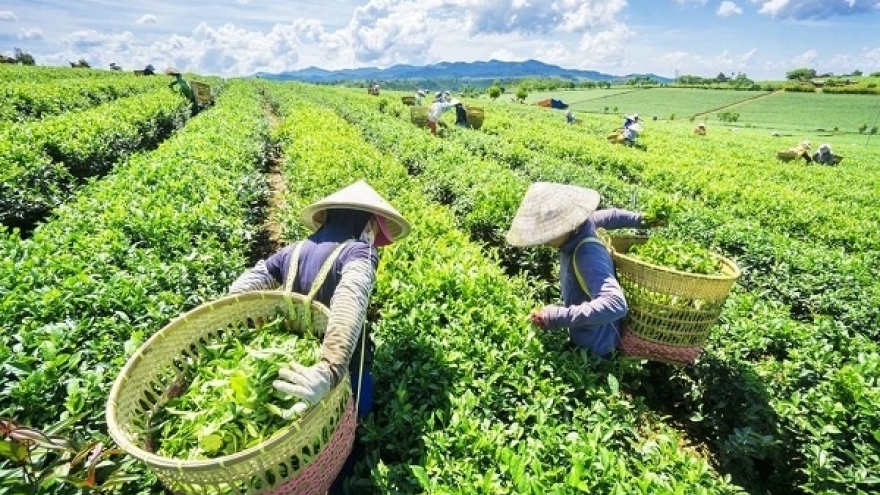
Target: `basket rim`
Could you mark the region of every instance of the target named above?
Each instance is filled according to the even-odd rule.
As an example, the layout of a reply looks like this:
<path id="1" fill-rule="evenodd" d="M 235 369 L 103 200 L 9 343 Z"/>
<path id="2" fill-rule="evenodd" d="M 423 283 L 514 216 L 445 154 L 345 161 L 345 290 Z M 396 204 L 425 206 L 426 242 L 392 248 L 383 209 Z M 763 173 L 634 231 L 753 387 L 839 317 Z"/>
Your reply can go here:
<path id="1" fill-rule="evenodd" d="M 736 281 L 742 274 L 741 270 L 736 263 L 726 257 L 710 251 L 711 256 L 721 262 L 734 272 L 728 275 L 708 275 L 689 272 L 655 264 L 618 252 L 609 244 L 609 249 L 613 257 L 618 257 L 639 265 L 645 266 L 658 271 L 679 275 L 702 280 L 721 281 Z M 647 240 L 651 236 L 631 234 L 616 234 L 607 236 L 611 239 L 630 239 Z"/>
<path id="2" fill-rule="evenodd" d="M 219 306 L 232 305 L 254 299 L 276 298 L 288 301 L 296 299 L 303 300 L 307 297 L 297 293 L 291 293 L 276 291 L 255 291 L 227 295 L 212 301 L 206 302 L 173 319 L 142 344 L 129 358 L 115 379 L 110 391 L 105 410 L 105 418 L 109 434 L 118 445 L 129 454 L 153 467 L 164 468 L 172 468 L 184 471 L 201 471 L 232 463 L 238 463 L 260 456 L 264 451 L 288 440 L 291 436 L 299 431 L 299 423 L 323 409 L 321 405 L 326 404 L 326 398 L 312 407 L 301 417 L 275 432 L 271 437 L 254 446 L 236 453 L 209 459 L 187 460 L 161 456 L 147 451 L 130 441 L 117 420 L 118 399 L 131 371 L 143 358 L 143 354 L 155 342 L 162 339 L 189 318 L 195 315 L 215 310 Z M 326 397 L 330 397 L 334 392 L 350 383 L 346 373 L 338 384 L 329 391 Z M 312 299 L 311 304 L 329 316 L 330 312 L 325 304 Z"/>

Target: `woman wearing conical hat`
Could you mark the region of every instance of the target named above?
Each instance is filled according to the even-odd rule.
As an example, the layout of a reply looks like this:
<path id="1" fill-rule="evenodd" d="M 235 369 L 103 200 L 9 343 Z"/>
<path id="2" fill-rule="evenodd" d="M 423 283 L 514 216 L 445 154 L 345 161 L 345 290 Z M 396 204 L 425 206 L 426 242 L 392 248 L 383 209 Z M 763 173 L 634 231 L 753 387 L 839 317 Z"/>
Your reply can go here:
<path id="1" fill-rule="evenodd" d="M 562 305 L 551 305 L 532 311 L 530 316 L 533 324 L 544 330 L 568 329 L 571 343 L 586 348 L 600 356 L 608 356 L 620 343 L 621 323 L 628 309 L 623 292 L 616 278 L 611 256 L 604 244 L 597 236 L 596 229 L 645 228 L 657 226 L 660 222 L 648 222 L 641 213 L 620 209 L 597 210 L 601 196 L 595 190 L 557 183 L 537 182 L 530 186 L 514 218 L 506 239 L 509 244 L 520 247 L 542 245 L 558 249 L 559 256 Z"/>
<path id="2" fill-rule="evenodd" d="M 316 404 L 350 371 L 354 397 L 358 397 L 359 390 L 358 416 L 362 419 L 369 414 L 372 402 L 371 345 L 366 349 L 366 363 L 361 374 L 360 360 L 351 360 L 356 351 L 378 265 L 378 249 L 404 237 L 410 232 L 410 225 L 399 212 L 364 181 L 359 181 L 306 207 L 301 214 L 302 223 L 315 232 L 308 237 L 286 247 L 244 272 L 229 288 L 230 293 L 279 289 L 287 280 L 292 265 L 295 269 L 292 285 L 293 292 L 307 294 L 325 263 L 332 264 L 324 282 L 315 299 L 325 304 L 331 311 L 322 345 L 322 358 L 315 366 L 306 367 L 293 363 L 291 369 L 282 369 L 273 386 L 281 392 L 295 396 L 310 404 Z"/>

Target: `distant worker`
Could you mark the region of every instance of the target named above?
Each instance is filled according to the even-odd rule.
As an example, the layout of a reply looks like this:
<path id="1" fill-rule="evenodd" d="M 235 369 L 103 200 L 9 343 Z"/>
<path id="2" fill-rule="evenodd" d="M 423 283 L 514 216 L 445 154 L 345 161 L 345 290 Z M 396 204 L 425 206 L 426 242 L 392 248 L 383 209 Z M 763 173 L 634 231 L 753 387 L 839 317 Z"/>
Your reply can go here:
<path id="1" fill-rule="evenodd" d="M 694 134 L 700 135 L 702 136 L 706 135 L 706 124 L 702 122 L 698 124 L 694 130 Z"/>
<path id="2" fill-rule="evenodd" d="M 638 121 L 632 123 L 627 127 L 623 130 L 623 134 L 624 144 L 627 146 L 636 146 L 636 141 L 638 137 L 639 133 L 641 133 L 643 129 L 642 125 Z"/>
<path id="3" fill-rule="evenodd" d="M 465 106 L 462 101 L 455 99 L 451 99 L 450 104 L 455 108 L 456 114 L 456 125 L 464 128 L 468 128 L 467 110 Z"/>
<path id="4" fill-rule="evenodd" d="M 571 110 L 567 110 L 565 115 L 566 119 L 566 121 L 569 125 L 574 124 L 576 120 L 575 116 Z"/>
<path id="5" fill-rule="evenodd" d="M 147 64 L 149 65 L 146 65 L 143 71 L 143 74 L 148 76 L 153 75 L 155 75 L 155 69 L 153 65 L 151 64 Z"/>
<path id="6" fill-rule="evenodd" d="M 640 122 L 638 114 L 634 114 L 632 115 L 626 115 L 622 126 L 624 128 L 622 129 L 626 129 L 631 125 Z"/>
<path id="7" fill-rule="evenodd" d="M 422 106 L 425 95 L 425 92 L 422 90 L 417 90 L 416 95 L 416 105 L 418 106 Z"/>
<path id="8" fill-rule="evenodd" d="M 437 136 L 437 126 L 441 119 L 444 112 L 450 109 L 452 105 L 448 102 L 444 101 L 443 94 L 439 92 L 435 94 L 435 99 L 430 108 L 428 118 L 428 126 L 434 136 Z"/>
<path id="9" fill-rule="evenodd" d="M 807 140 L 800 142 L 797 146 L 788 149 L 789 153 L 794 155 L 794 158 L 802 158 L 809 163 L 813 161 L 809 153 L 811 146 L 811 142 Z"/>
<path id="10" fill-rule="evenodd" d="M 178 70 L 173 67 L 168 67 L 165 71 L 165 73 L 175 78 L 168 86 L 173 90 L 177 85 L 177 90 L 192 103 L 192 116 L 198 113 L 200 109 L 194 93 L 191 87 Z"/>
<path id="11" fill-rule="evenodd" d="M 449 102 L 451 101 L 451 92 L 448 90 L 447 90 L 443 92 L 443 101 L 448 103 Z"/>
<path id="12" fill-rule="evenodd" d="M 816 153 L 812 155 L 812 160 L 819 164 L 828 165 L 835 165 L 838 161 L 832 151 L 830 144 L 825 143 L 820 145 Z"/>

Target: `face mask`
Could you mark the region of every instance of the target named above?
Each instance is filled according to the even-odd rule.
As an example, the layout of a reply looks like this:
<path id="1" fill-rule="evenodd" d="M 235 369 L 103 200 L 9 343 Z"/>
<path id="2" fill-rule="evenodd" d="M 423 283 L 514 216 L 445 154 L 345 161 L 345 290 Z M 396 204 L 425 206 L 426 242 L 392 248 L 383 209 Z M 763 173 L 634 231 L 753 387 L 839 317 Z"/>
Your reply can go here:
<path id="1" fill-rule="evenodd" d="M 376 236 L 374 226 L 374 221 L 372 218 L 367 224 L 358 239 L 372 246 L 375 244 L 375 238 Z"/>

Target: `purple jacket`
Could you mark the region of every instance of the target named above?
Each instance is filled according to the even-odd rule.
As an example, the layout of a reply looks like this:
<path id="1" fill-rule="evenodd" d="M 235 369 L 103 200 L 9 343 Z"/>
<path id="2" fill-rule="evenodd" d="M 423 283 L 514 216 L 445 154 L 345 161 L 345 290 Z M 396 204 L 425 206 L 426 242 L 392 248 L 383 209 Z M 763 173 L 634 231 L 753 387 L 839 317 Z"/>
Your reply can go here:
<path id="1" fill-rule="evenodd" d="M 564 305 L 547 307 L 543 309 L 548 318 L 548 329 L 569 328 L 571 339 L 576 345 L 587 348 L 601 356 L 605 356 L 618 346 L 620 325 L 628 310 L 623 292 L 616 278 L 611 256 L 602 244 L 587 242 L 580 246 L 577 253 L 573 251 L 584 238 L 596 236 L 596 228 L 603 228 L 607 230 L 644 227 L 641 214 L 621 209 L 607 209 L 594 212 L 569 241 L 559 249 L 561 291 Z M 582 290 L 572 266 L 572 256 L 576 257 L 578 268 L 587 285 L 589 296 Z"/>
<path id="2" fill-rule="evenodd" d="M 338 246 L 339 242 L 324 242 L 316 243 L 310 238 L 303 241 L 304 245 L 301 249 L 296 278 L 293 285 L 293 291 L 302 294 L 308 294 L 311 286 L 322 266 L 334 249 Z M 340 280 L 343 267 L 350 261 L 357 259 L 366 259 L 370 261 L 375 270 L 378 265 L 378 254 L 376 249 L 361 241 L 355 241 L 343 249 L 333 265 L 322 287 L 314 298 L 329 307 L 332 296 Z M 295 243 L 275 253 L 265 261 L 267 270 L 282 286 L 289 272 L 290 259 Z"/>

